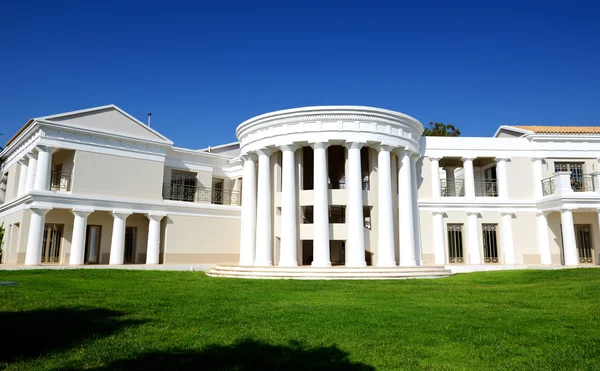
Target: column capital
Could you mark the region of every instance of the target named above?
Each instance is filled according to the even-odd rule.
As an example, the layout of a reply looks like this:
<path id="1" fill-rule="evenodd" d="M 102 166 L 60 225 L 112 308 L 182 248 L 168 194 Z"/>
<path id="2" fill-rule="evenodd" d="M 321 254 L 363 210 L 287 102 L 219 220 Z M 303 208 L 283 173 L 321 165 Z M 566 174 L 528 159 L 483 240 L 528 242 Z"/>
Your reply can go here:
<path id="1" fill-rule="evenodd" d="M 495 158 L 495 162 L 503 162 L 510 161 L 511 159 L 510 157 L 502 156 Z"/>
<path id="2" fill-rule="evenodd" d="M 432 157 L 430 157 L 432 156 L 428 157 L 430 161 L 434 161 L 439 162 L 443 157 L 436 156 Z"/>
<path id="3" fill-rule="evenodd" d="M 477 216 L 479 219 L 480 213 L 481 212 L 477 212 L 469 211 L 465 213 L 467 214 L 465 215 L 470 216 Z"/>
<path id="4" fill-rule="evenodd" d="M 533 162 L 538 161 L 538 160 L 543 162 L 544 160 L 545 162 L 545 158 L 543 157 L 537 156 L 539 157 L 532 157 L 530 160 Z"/>
<path id="5" fill-rule="evenodd" d="M 379 152 L 390 152 L 390 153 L 394 150 L 394 146 L 382 143 L 375 146 L 374 149 L 375 149 Z"/>
<path id="6" fill-rule="evenodd" d="M 92 209 L 72 209 L 71 211 L 73 215 L 83 217 L 88 217 L 90 214 L 94 212 L 94 210 Z"/>
<path id="7" fill-rule="evenodd" d="M 538 216 L 542 216 L 542 215 L 546 217 L 547 217 L 549 213 L 550 215 L 550 211 L 536 211 L 535 213 L 536 217 Z"/>
<path id="8" fill-rule="evenodd" d="M 50 207 L 44 207 L 30 206 L 26 209 L 33 213 L 38 215 L 43 216 L 47 214 L 48 212 L 52 210 L 52 208 Z"/>
<path id="9" fill-rule="evenodd" d="M 50 147 L 52 146 L 37 144 L 34 148 L 35 151 L 40 152 L 45 152 L 52 153 L 57 149 L 54 147 Z"/>
<path id="10" fill-rule="evenodd" d="M 511 218 L 515 216 L 515 213 L 513 212 L 500 212 L 500 215 L 503 216 L 511 216 Z"/>
<path id="11" fill-rule="evenodd" d="M 329 147 L 331 145 L 326 141 L 316 141 L 312 142 L 309 142 L 310 146 L 314 149 L 325 149 Z"/>
<path id="12" fill-rule="evenodd" d="M 20 159 L 19 158 L 18 163 L 21 165 L 28 165 L 29 158 L 24 157 Z"/>
<path id="13" fill-rule="evenodd" d="M 274 149 L 270 148 L 263 148 L 256 150 L 257 155 L 260 156 L 265 156 L 270 157 L 271 155 L 274 151 Z"/>
<path id="14" fill-rule="evenodd" d="M 134 212 L 126 210 L 113 210 L 111 213 L 112 216 L 116 219 L 125 219 Z"/>
<path id="15" fill-rule="evenodd" d="M 290 144 L 285 144 L 280 146 L 281 151 L 284 152 L 286 151 L 295 152 L 300 146 L 296 144 L 292 143 Z"/>
<path id="16" fill-rule="evenodd" d="M 469 161 L 474 161 L 477 157 L 472 156 L 466 156 L 468 157 L 463 157 L 460 159 L 464 162 Z"/>
<path id="17" fill-rule="evenodd" d="M 559 211 L 561 214 L 565 212 L 571 212 L 574 210 L 571 208 L 566 207 L 568 208 L 560 208 Z"/>
<path id="18" fill-rule="evenodd" d="M 446 212 L 442 211 L 432 211 L 432 214 L 433 216 L 440 215 L 443 217 L 447 216 L 446 215 Z"/>
<path id="19" fill-rule="evenodd" d="M 247 152 L 243 154 L 240 157 L 243 162 L 249 161 L 256 162 L 256 154 L 251 152 Z"/>
<path id="20" fill-rule="evenodd" d="M 145 214 L 147 215 L 145 216 L 150 220 L 157 221 L 155 222 L 159 222 L 168 214 L 160 214 L 154 213 Z"/>
<path id="21" fill-rule="evenodd" d="M 33 151 L 32 152 L 28 152 L 26 155 L 30 161 L 32 158 L 33 160 L 37 160 L 38 154 L 37 152 Z"/>
<path id="22" fill-rule="evenodd" d="M 356 142 L 348 142 L 344 143 L 344 146 L 348 149 L 360 149 L 367 144 L 365 143 L 367 142 L 354 141 Z"/>

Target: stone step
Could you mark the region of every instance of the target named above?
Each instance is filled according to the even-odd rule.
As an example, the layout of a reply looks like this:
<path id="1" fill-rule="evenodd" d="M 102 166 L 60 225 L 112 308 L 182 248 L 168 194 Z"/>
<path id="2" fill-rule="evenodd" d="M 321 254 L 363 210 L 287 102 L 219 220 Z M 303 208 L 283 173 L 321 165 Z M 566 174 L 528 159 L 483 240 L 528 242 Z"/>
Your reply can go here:
<path id="1" fill-rule="evenodd" d="M 360 268 L 338 267 L 323 268 L 301 267 L 265 267 L 243 266 L 216 266 L 208 271 L 207 275 L 213 277 L 245 278 L 272 279 L 309 279 L 316 280 L 339 279 L 350 280 L 383 279 L 439 278 L 451 276 L 452 272 L 441 266 L 417 267 L 394 267 L 386 268 L 370 267 Z"/>

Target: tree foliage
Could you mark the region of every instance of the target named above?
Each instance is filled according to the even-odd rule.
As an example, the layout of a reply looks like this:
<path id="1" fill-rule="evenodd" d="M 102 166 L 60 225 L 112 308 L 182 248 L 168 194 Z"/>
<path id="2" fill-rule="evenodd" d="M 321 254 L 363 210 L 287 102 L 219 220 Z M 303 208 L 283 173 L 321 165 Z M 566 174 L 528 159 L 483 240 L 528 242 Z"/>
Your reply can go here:
<path id="1" fill-rule="evenodd" d="M 428 126 L 424 129 L 423 136 L 435 136 L 456 137 L 461 135 L 460 130 L 451 124 L 446 124 L 435 122 L 430 122 Z"/>

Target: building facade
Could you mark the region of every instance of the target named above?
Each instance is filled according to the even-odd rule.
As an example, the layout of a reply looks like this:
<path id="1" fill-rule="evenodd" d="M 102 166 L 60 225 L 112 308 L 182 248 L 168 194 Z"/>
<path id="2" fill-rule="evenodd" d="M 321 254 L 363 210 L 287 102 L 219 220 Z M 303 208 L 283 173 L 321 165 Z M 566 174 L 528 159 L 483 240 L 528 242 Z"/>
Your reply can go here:
<path id="1" fill-rule="evenodd" d="M 600 127 L 546 127 L 502 126 L 491 138 L 447 137 L 424 137 L 422 123 L 402 113 L 370 107 L 342 106 L 309 107 L 267 113 L 243 122 L 236 130 L 238 142 L 197 150 L 175 147 L 172 141 L 113 105 L 31 119 L 10 139 L 0 154 L 0 223 L 4 223 L 3 263 L 11 265 L 158 264 L 238 264 L 242 266 L 381 267 L 447 266 L 456 271 L 525 266 L 594 266 L 600 263 Z"/>

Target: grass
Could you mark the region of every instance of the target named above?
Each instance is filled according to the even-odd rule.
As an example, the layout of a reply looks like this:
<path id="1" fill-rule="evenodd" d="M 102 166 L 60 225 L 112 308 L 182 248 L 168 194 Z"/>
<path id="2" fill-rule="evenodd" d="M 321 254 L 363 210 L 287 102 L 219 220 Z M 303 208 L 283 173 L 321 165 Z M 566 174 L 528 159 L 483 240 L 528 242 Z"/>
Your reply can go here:
<path id="1" fill-rule="evenodd" d="M 121 369 L 226 370 L 312 369 L 323 370 L 467 369 L 471 370 L 498 369 L 598 369 L 600 362 L 600 268 L 554 271 L 520 271 L 465 274 L 437 280 L 379 281 L 283 281 L 210 278 L 195 272 L 125 271 L 118 270 L 0 271 L 0 281 L 17 281 L 18 286 L 0 286 L 0 327 L 4 345 L 0 346 L 0 369 L 82 369 L 105 370 Z"/>

